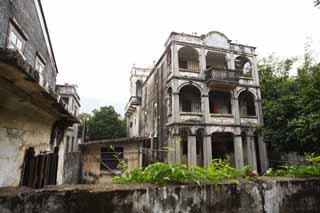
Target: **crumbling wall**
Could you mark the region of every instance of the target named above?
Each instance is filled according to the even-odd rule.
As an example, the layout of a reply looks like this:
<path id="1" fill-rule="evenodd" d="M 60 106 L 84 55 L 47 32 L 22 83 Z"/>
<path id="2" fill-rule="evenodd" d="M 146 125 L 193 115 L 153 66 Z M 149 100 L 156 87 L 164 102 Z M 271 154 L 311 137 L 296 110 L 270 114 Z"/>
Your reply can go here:
<path id="1" fill-rule="evenodd" d="M 288 212 L 292 213 L 299 212 L 319 212 L 320 206 L 320 179 L 314 179 L 300 180 L 287 178 L 275 180 L 270 179 L 253 182 L 244 182 L 239 185 L 231 184 L 219 184 L 215 186 L 204 186 L 200 187 L 195 185 L 169 186 L 161 187 L 141 185 L 86 185 L 66 188 L 52 187 L 40 190 L 14 189 L 0 189 L 0 212 L 13 213 L 34 213 L 47 212 L 72 213 L 93 212 L 98 213 L 111 212 L 130 212 L 134 213 L 147 212 L 165 212 L 169 213 L 174 212 L 191 212 L 200 213 L 215 212 L 230 213 L 234 212 L 253 213 L 265 212 L 269 213 Z"/>
<path id="2" fill-rule="evenodd" d="M 64 157 L 63 177 L 63 184 L 75 184 L 79 183 L 80 175 L 80 152 L 72 152 L 70 153 L 66 153 Z"/>
<path id="3" fill-rule="evenodd" d="M 52 124 L 52 121 L 49 117 L 43 116 L 38 111 L 36 116 L 34 116 L 36 112 L 25 106 L 24 107 L 23 102 L 20 110 L 16 110 L 16 106 L 9 104 L 5 106 L 9 108 L 2 107 L 0 111 L 0 183 L 0 187 L 7 186 L 18 186 L 20 182 L 22 168 L 25 150 L 32 146 L 38 155 L 41 151 L 48 151 Z"/>

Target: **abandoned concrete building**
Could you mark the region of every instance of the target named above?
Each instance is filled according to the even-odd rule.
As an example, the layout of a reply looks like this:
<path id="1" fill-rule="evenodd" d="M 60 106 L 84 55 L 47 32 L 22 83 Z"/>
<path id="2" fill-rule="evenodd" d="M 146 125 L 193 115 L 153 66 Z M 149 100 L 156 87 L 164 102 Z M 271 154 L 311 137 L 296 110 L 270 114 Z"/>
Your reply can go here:
<path id="1" fill-rule="evenodd" d="M 78 143 L 79 145 L 81 139 L 78 134 L 79 123 L 75 123 L 66 129 L 63 140 L 59 147 L 59 160 L 58 165 L 57 184 L 75 184 L 79 182 L 80 168 L 80 153 L 78 147 Z M 63 85 L 56 85 L 56 89 L 59 96 L 65 104 L 66 109 L 75 117 L 79 119 L 79 113 L 81 105 L 80 102 L 80 98 L 78 94 L 76 85 L 68 84 L 67 83 Z"/>
<path id="2" fill-rule="evenodd" d="M 241 168 L 245 165 L 252 165 L 253 169 L 260 173 L 264 172 L 268 167 L 267 150 L 262 136 L 258 130 L 263 123 L 259 82 L 256 58 L 255 47 L 234 43 L 222 33 L 214 31 L 200 36 L 181 33 L 171 33 L 165 44 L 165 50 L 152 69 L 132 68 L 130 80 L 131 88 L 131 96 L 125 110 L 128 124 L 128 137 L 146 137 L 151 139 L 149 144 L 143 147 L 156 152 L 154 161 L 180 162 L 189 165 L 196 165 L 207 167 L 213 158 L 224 158 L 229 160 L 234 167 Z"/>
<path id="3" fill-rule="evenodd" d="M 77 118 L 66 109 L 62 100 L 58 98 L 56 90 L 56 78 L 58 71 L 49 35 L 40 0 L 0 0 L 0 118 L 0 187 L 7 186 L 29 186 L 38 188 L 48 184 L 55 184 L 57 177 L 58 155 L 60 143 L 63 141 L 65 129 L 78 122 Z"/>

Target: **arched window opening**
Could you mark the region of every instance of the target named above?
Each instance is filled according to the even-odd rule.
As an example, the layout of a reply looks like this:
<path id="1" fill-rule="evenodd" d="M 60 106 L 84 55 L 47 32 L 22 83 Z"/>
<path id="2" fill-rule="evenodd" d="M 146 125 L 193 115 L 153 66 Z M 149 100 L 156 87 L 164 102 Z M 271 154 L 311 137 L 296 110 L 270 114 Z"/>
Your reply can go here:
<path id="1" fill-rule="evenodd" d="M 191 47 L 184 47 L 180 49 L 178 53 L 179 67 L 180 70 L 183 71 L 199 72 L 200 71 L 199 66 L 199 56 L 198 51 Z"/>
<path id="2" fill-rule="evenodd" d="M 142 97 L 142 83 L 139 79 L 136 83 L 136 96 L 138 97 Z"/>
<path id="3" fill-rule="evenodd" d="M 255 103 L 254 95 L 251 92 L 247 91 L 243 91 L 239 96 L 239 100 L 240 116 L 256 116 Z"/>
<path id="4" fill-rule="evenodd" d="M 208 52 L 206 56 L 206 69 L 214 69 L 212 68 L 225 70 L 228 69 L 226 58 L 226 55 L 222 53 L 212 52 Z"/>
<path id="5" fill-rule="evenodd" d="M 235 69 L 239 70 L 241 71 L 241 75 L 245 77 L 252 77 L 252 68 L 251 63 L 249 59 L 243 56 L 238 56 L 235 60 Z"/>
<path id="6" fill-rule="evenodd" d="M 215 114 L 230 114 L 232 113 L 231 106 L 231 96 L 230 92 L 216 91 L 210 91 L 209 93 L 209 97 L 210 113 Z"/>
<path id="7" fill-rule="evenodd" d="M 216 132 L 211 135 L 212 144 L 212 158 L 215 159 L 225 159 L 229 161 L 231 165 L 231 166 L 235 167 L 234 148 L 233 138 L 233 134 L 229 132 Z"/>
<path id="8" fill-rule="evenodd" d="M 204 130 L 202 129 L 198 129 L 196 132 L 196 147 L 197 161 L 197 165 L 200 166 L 204 166 L 204 159 L 203 144 Z"/>
<path id="9" fill-rule="evenodd" d="M 201 94 L 198 88 L 192 85 L 186 85 L 188 86 L 184 86 L 180 91 L 179 97 L 180 107 L 180 112 L 190 112 L 201 113 Z"/>

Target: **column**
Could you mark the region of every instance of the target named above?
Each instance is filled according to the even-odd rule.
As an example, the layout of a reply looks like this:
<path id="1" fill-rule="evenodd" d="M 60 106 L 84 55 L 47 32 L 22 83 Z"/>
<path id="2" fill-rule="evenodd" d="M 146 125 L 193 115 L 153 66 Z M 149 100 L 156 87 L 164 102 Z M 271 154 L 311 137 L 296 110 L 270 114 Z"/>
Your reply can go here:
<path id="1" fill-rule="evenodd" d="M 235 125 L 236 124 L 240 125 L 241 121 L 240 119 L 239 104 L 238 99 L 237 97 L 233 97 L 232 99 L 233 105 L 232 103 L 232 108 L 235 121 Z M 235 94 L 235 91 L 234 92 Z"/>
<path id="2" fill-rule="evenodd" d="M 242 142 L 241 135 L 235 135 L 234 138 L 234 152 L 235 164 L 236 168 L 241 169 L 242 169 L 244 165 L 243 158 L 243 153 Z"/>
<path id="3" fill-rule="evenodd" d="M 173 108 L 172 106 L 173 113 L 172 111 L 173 118 L 173 122 L 179 122 L 180 118 L 180 108 L 179 103 L 180 105 L 179 100 L 179 93 L 173 93 Z"/>
<path id="4" fill-rule="evenodd" d="M 204 120 L 206 123 L 209 122 L 210 116 L 209 101 L 208 95 L 203 95 L 201 98 L 202 109 L 202 113 L 204 118 Z"/>
<path id="5" fill-rule="evenodd" d="M 177 163 L 181 163 L 181 141 L 180 136 L 175 135 L 174 138 L 175 154 L 175 162 Z"/>
<path id="6" fill-rule="evenodd" d="M 256 152 L 255 148 L 254 137 L 248 135 L 246 139 L 247 141 L 247 146 L 248 162 L 250 166 L 251 164 L 253 171 L 257 171 L 257 165 Z"/>
<path id="7" fill-rule="evenodd" d="M 172 66 L 173 70 L 171 71 L 173 72 L 173 76 L 175 76 L 179 74 L 179 62 L 178 53 L 178 49 L 176 44 L 173 44 L 173 50 L 172 55 L 173 59 L 172 64 L 173 68 Z"/>
<path id="8" fill-rule="evenodd" d="M 258 136 L 258 143 L 260 158 L 261 172 L 263 174 L 265 173 L 269 166 L 267 151 L 266 145 L 264 141 L 263 142 L 263 138 L 262 136 Z"/>
<path id="9" fill-rule="evenodd" d="M 205 73 L 204 72 L 206 69 L 206 52 L 204 48 L 201 48 L 200 53 L 200 74 L 203 78 L 205 77 Z"/>
<path id="10" fill-rule="evenodd" d="M 191 167 L 193 165 L 197 165 L 197 161 L 196 148 L 196 136 L 192 135 L 189 135 L 188 138 L 188 167 Z"/>
<path id="11" fill-rule="evenodd" d="M 175 161 L 176 151 L 176 137 L 178 137 L 170 134 L 169 133 L 168 142 L 168 163 L 175 163 L 176 159 Z"/>
<path id="12" fill-rule="evenodd" d="M 211 165 L 212 157 L 212 147 L 211 136 L 204 135 L 203 139 L 203 143 L 204 165 L 205 168 L 209 167 L 210 163 Z"/>

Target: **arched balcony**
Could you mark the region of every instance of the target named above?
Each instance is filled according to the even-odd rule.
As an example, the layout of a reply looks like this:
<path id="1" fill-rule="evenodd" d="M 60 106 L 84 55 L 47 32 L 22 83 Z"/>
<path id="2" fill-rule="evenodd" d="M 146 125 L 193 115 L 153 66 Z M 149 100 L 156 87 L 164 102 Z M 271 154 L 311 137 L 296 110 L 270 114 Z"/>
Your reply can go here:
<path id="1" fill-rule="evenodd" d="M 247 57 L 243 56 L 238 56 L 237 58 L 236 56 L 235 63 L 235 68 L 236 70 L 240 70 L 241 72 L 241 76 L 246 77 L 252 78 L 250 77 L 252 77 L 252 66 L 250 61 Z"/>
<path id="2" fill-rule="evenodd" d="M 180 71 L 193 72 L 200 72 L 199 61 L 199 55 L 197 50 L 191 47 L 184 47 L 180 49 L 179 48 L 178 55 L 179 65 L 179 69 Z"/>

